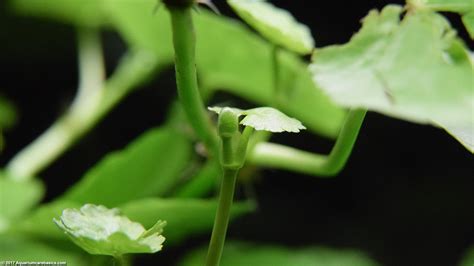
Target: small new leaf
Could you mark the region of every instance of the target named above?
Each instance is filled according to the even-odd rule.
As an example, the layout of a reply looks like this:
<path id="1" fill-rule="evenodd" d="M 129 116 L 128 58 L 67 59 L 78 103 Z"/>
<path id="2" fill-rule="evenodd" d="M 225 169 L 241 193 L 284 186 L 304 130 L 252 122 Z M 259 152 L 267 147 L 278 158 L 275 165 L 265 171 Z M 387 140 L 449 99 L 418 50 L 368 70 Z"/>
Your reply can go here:
<path id="1" fill-rule="evenodd" d="M 161 250 L 165 238 L 161 234 L 166 222 L 159 221 L 150 229 L 147 232 L 142 225 L 138 223 L 130 221 L 127 217 L 119 215 L 119 209 L 108 209 L 101 205 L 86 204 L 79 209 L 65 209 L 59 219 L 53 219 L 56 224 L 70 237 L 72 241 L 90 254 L 107 255 L 118 257 L 128 253 L 154 253 Z"/>
<path id="2" fill-rule="evenodd" d="M 228 0 L 228 3 L 241 18 L 266 38 L 275 44 L 279 45 L 299 54 L 307 54 L 311 52 L 314 47 L 314 41 L 311 35 L 310 29 L 306 26 L 297 22 L 289 12 L 283 9 L 278 8 L 267 2 L 262 0 Z"/>
<path id="3" fill-rule="evenodd" d="M 225 107 L 227 111 L 228 109 L 234 112 L 238 117 L 245 116 L 240 122 L 240 124 L 254 128 L 256 130 L 260 130 L 273 132 L 277 133 L 284 132 L 292 132 L 297 133 L 301 130 L 306 129 L 299 120 L 289 117 L 275 108 L 267 107 L 262 107 L 251 109 L 245 110 L 234 108 Z M 224 109 L 220 107 L 209 107 L 208 109 L 218 114 Z"/>

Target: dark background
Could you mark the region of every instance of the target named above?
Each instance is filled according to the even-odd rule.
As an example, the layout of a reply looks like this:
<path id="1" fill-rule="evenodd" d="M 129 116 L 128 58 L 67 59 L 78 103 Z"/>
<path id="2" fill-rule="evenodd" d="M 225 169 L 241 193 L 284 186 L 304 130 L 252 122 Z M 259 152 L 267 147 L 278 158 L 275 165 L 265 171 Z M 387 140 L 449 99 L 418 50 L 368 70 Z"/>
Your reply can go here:
<path id="1" fill-rule="evenodd" d="M 441 129 L 409 123 L 369 112 L 351 157 L 344 171 L 334 179 L 321 179 L 288 172 L 271 170 L 264 171 L 254 186 L 260 210 L 237 221 L 230 227 L 229 238 L 293 246 L 316 245 L 359 249 L 367 252 L 385 266 L 405 266 L 416 265 L 445 266 L 456 265 L 468 246 L 474 244 L 474 184 L 472 155 Z M 4 165 L 13 155 L 47 128 L 64 110 L 74 95 L 77 82 L 74 28 L 38 19 L 16 17 L 6 11 L 4 0 L 0 0 L 0 93 L 15 102 L 21 112 L 19 124 L 6 134 L 7 148 L 0 158 L 0 165 Z M 106 153 L 121 148 L 147 129 L 162 123 L 170 100 L 175 98 L 174 76 L 171 70 L 158 77 L 128 98 L 113 111 L 96 128 L 41 175 L 48 185 L 47 200 L 59 195 L 68 186 L 75 182 L 87 168 L 93 165 Z M 352 34 L 360 28 L 359 20 L 372 8 L 380 8 L 395 1 L 374 1 L 314 1 L 314 8 L 307 5 L 313 1 L 274 1 L 278 6 L 287 8 L 302 22 L 310 26 L 318 46 L 347 42 Z M 332 142 L 304 132 L 296 136 L 285 134 L 278 136 L 275 140 L 319 152 L 329 152 Z M 107 60 L 111 68 L 126 47 L 116 34 L 107 31 L 103 35 Z M 185 248 L 169 248 L 158 256 L 166 261 L 160 265 L 171 264 L 189 248 L 207 243 L 208 235 L 189 241 Z M 457 15 L 446 14 L 466 41 L 468 37 Z M 225 15 L 233 15 L 222 1 L 215 1 Z M 139 265 L 153 265 L 152 257 L 148 256 L 140 260 Z"/>

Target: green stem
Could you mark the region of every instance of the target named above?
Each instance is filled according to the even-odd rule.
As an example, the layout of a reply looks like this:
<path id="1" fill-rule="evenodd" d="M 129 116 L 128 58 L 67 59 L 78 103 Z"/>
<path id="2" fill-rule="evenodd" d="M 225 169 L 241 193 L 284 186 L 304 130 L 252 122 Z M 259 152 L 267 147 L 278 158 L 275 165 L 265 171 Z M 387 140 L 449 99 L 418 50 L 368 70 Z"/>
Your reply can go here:
<path id="1" fill-rule="evenodd" d="M 198 89 L 195 58 L 195 39 L 194 30 L 191 13 L 191 7 L 181 8 L 170 7 L 173 37 L 173 42 L 175 53 L 175 63 L 177 86 L 180 99 L 183 108 L 191 125 L 200 139 L 202 139 L 207 148 L 216 155 L 218 151 L 218 140 L 217 135 L 212 125 L 208 116 Z"/>
<path id="2" fill-rule="evenodd" d="M 139 51 L 135 51 L 123 57 L 118 67 L 105 85 L 101 84 L 99 89 L 95 84 L 94 89 L 82 87 L 86 85 L 91 86 L 92 82 L 82 81 L 77 96 L 70 108 L 54 124 L 35 140 L 10 160 L 5 169 L 9 172 L 9 177 L 22 180 L 31 178 L 36 175 L 52 163 L 91 129 L 124 98 L 157 69 L 158 62 L 154 56 L 147 52 Z M 81 72 L 81 80 L 90 80 L 82 74 L 93 73 L 84 69 L 89 66 L 93 69 L 100 65 L 100 57 L 84 56 L 80 56 L 81 60 L 89 58 L 89 62 L 82 62 Z M 80 54 L 84 53 L 82 45 L 79 46 Z M 94 42 L 98 41 L 98 38 L 88 40 Z M 98 44 L 94 44 L 96 50 Z M 99 70 L 96 74 L 102 73 Z"/>
<path id="3" fill-rule="evenodd" d="M 237 174 L 238 174 L 238 170 L 234 169 L 228 169 L 224 168 L 223 170 L 224 172 L 220 192 L 218 206 L 211 238 L 208 251 L 206 262 L 206 266 L 217 266 L 219 265 L 224 245 L 229 219 L 234 193 Z"/>
<path id="4" fill-rule="evenodd" d="M 283 104 L 284 97 L 282 89 L 280 83 L 280 70 L 279 57 L 280 49 L 277 45 L 273 45 L 271 49 L 271 53 L 272 81 L 274 91 L 275 99 L 275 107 L 278 108 Z"/>
<path id="5" fill-rule="evenodd" d="M 267 143 L 260 143 L 254 148 L 252 153 L 249 157 L 249 161 L 259 166 L 263 166 L 288 170 L 308 174 L 319 176 L 333 176 L 339 173 L 343 168 L 349 158 L 365 116 L 366 110 L 355 109 L 350 111 L 341 129 L 337 140 L 329 155 L 320 155 L 277 144 Z"/>
<path id="6" fill-rule="evenodd" d="M 114 261 L 113 265 L 116 266 L 127 266 L 131 265 L 129 260 L 123 255 L 121 256 L 117 256 L 113 258 L 114 260 Z"/>

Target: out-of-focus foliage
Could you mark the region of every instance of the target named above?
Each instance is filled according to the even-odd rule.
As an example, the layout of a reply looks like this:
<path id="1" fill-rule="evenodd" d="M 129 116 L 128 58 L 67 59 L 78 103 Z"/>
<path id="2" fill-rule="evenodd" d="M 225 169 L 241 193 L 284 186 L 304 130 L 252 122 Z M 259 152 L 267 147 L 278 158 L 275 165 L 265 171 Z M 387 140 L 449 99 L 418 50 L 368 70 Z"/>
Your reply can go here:
<path id="1" fill-rule="evenodd" d="M 474 247 L 470 247 L 466 252 L 462 261 L 461 261 L 459 266 L 470 266 L 474 265 Z"/>
<path id="2" fill-rule="evenodd" d="M 129 201 L 146 197 L 162 195 L 170 190 L 179 180 L 180 176 L 189 163 L 192 150 L 191 142 L 177 131 L 165 127 L 151 130 L 136 139 L 124 150 L 109 154 L 95 166 L 90 169 L 81 180 L 66 193 L 63 199 L 75 202 L 100 204 L 113 207 Z"/>
<path id="3" fill-rule="evenodd" d="M 309 54 L 314 47 L 314 41 L 311 35 L 311 31 L 306 25 L 298 23 L 292 15 L 286 10 L 278 8 L 266 1 L 262 0 L 227 0 L 228 3 L 241 18 L 269 40 L 277 45 L 281 46 L 297 53 L 304 54 Z"/>
<path id="4" fill-rule="evenodd" d="M 341 250 L 317 247 L 293 248 L 288 248 L 276 246 L 252 244 L 253 243 L 235 242 L 228 241 L 225 246 L 221 263 L 222 266 L 262 265 L 283 266 L 340 266 L 344 265 L 357 266 L 376 266 L 380 264 L 372 260 L 367 256 L 359 251 Z M 203 265 L 206 257 L 206 250 L 204 247 L 194 251 L 189 254 L 180 262 L 179 266 L 190 266 Z"/>

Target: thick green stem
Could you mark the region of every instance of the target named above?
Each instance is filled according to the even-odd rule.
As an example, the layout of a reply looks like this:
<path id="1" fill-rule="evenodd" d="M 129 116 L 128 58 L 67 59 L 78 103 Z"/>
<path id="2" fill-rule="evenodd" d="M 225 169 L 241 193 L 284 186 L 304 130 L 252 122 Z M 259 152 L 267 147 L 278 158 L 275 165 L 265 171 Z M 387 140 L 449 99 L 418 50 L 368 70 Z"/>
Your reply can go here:
<path id="1" fill-rule="evenodd" d="M 195 38 L 191 12 L 191 7 L 181 8 L 170 7 L 173 37 L 173 41 L 175 53 L 175 61 L 176 77 L 179 97 L 183 108 L 191 125 L 200 139 L 204 142 L 207 148 L 212 152 L 217 154 L 218 148 L 218 140 L 217 135 L 212 125 L 208 116 L 198 89 L 195 60 Z"/>
<path id="2" fill-rule="evenodd" d="M 234 193 L 237 174 L 238 174 L 238 170 L 234 169 L 228 169 L 224 168 L 223 170 L 224 172 L 220 192 L 218 206 L 211 238 L 208 251 L 206 262 L 206 266 L 217 266 L 219 265 L 224 245 L 227 230 Z"/>
<path id="3" fill-rule="evenodd" d="M 315 154 L 282 145 L 269 143 L 258 143 L 250 156 L 249 161 L 259 166 L 263 166 L 287 170 L 314 175 L 319 176 L 333 176 L 339 173 L 346 163 L 350 155 L 366 113 L 366 110 L 355 109 L 350 111 L 347 117 L 336 141 L 335 145 L 329 155 L 323 155 Z"/>

